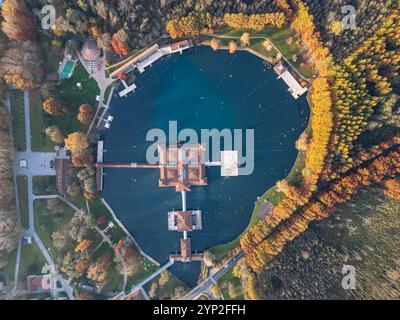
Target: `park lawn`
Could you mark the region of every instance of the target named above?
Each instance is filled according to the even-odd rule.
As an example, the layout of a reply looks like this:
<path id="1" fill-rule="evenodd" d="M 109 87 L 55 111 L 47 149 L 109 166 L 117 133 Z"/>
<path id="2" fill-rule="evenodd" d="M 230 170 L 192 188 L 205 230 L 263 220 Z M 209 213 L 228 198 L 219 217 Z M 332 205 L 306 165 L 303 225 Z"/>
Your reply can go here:
<path id="1" fill-rule="evenodd" d="M 23 245 L 21 249 L 19 276 L 20 281 L 26 283 L 26 276 L 31 275 L 42 274 L 42 269 L 46 262 L 45 258 L 34 240 L 32 240 L 32 244 L 28 245 Z"/>
<path id="2" fill-rule="evenodd" d="M 303 52 L 300 47 L 299 38 L 295 30 L 291 29 L 290 24 L 286 24 L 281 29 L 270 25 L 260 31 L 249 29 L 234 29 L 226 25 L 222 26 L 217 30 L 216 34 L 231 37 L 240 37 L 243 33 L 248 32 L 253 37 L 266 37 L 271 40 L 273 44 L 274 44 L 290 63 L 292 63 L 304 77 L 311 78 L 315 73 L 312 65 L 306 62 Z M 251 46 L 258 42 L 263 39 L 251 39 Z M 257 45 L 254 50 L 260 49 L 260 45 Z M 292 42 L 290 43 L 286 41 L 290 38 L 292 38 Z M 292 58 L 295 56 L 297 57 L 296 61 Z M 259 53 L 261 53 L 265 55 L 264 51 Z"/>
<path id="3" fill-rule="evenodd" d="M 158 268 L 159 267 L 152 262 L 144 257 L 138 252 L 137 251 L 138 257 L 138 265 L 136 270 L 134 274 L 128 278 L 128 288 L 129 288 L 137 284 L 144 279 L 154 273 Z"/>
<path id="4" fill-rule="evenodd" d="M 54 176 L 34 176 L 33 179 L 33 193 L 36 195 L 52 195 L 56 194 L 56 177 Z"/>
<path id="5" fill-rule="evenodd" d="M 259 39 L 251 41 L 250 48 L 251 49 L 257 52 L 262 54 L 262 55 L 271 59 L 276 59 L 278 52 L 273 48 L 269 51 L 264 47 L 263 42 L 266 41 L 262 39 Z"/>
<path id="6" fill-rule="evenodd" d="M 42 107 L 43 102 L 39 90 L 34 90 L 30 92 L 30 115 L 32 142 L 31 140 L 32 150 L 36 152 L 49 152 L 54 151 L 54 144 L 45 133 L 45 130 L 48 125 L 50 116 L 45 113 Z"/>
<path id="7" fill-rule="evenodd" d="M 104 103 L 107 103 L 108 101 L 108 99 L 113 87 L 115 86 L 113 85 L 109 85 L 111 86 L 108 86 L 105 92 L 104 97 Z"/>
<path id="8" fill-rule="evenodd" d="M 226 273 L 219 279 L 218 279 L 217 283 L 222 293 L 225 300 L 244 300 L 245 298 L 242 285 L 240 279 L 235 277 L 234 278 L 233 271 L 232 269 Z M 236 296 L 235 297 L 231 297 L 227 286 L 228 283 L 231 283 L 234 287 L 235 294 Z"/>
<path id="9" fill-rule="evenodd" d="M 88 201 L 90 210 L 92 215 L 96 220 L 101 216 L 105 216 L 107 220 L 107 221 L 111 221 L 114 222 L 114 227 L 108 230 L 111 240 L 115 243 L 116 243 L 120 240 L 126 237 L 126 234 L 124 230 L 115 222 L 113 217 L 112 215 L 102 202 L 100 198 L 97 199 L 93 201 Z"/>
<path id="10" fill-rule="evenodd" d="M 95 107 L 96 101 L 96 97 L 100 91 L 97 84 L 94 79 L 91 78 L 81 63 L 78 63 L 71 78 L 67 80 L 62 80 L 56 85 L 57 97 L 66 103 L 66 114 L 58 116 L 49 117 L 49 121 L 48 125 L 57 125 L 65 135 L 78 131 L 84 130 L 86 128 L 77 119 L 77 115 L 81 104 L 89 104 Z M 82 85 L 82 89 L 78 89 L 77 84 L 79 81 Z"/>
<path id="11" fill-rule="evenodd" d="M 102 289 L 105 293 L 116 292 L 120 292 L 122 288 L 123 280 L 123 276 L 116 269 L 116 264 L 113 260 L 107 273 L 107 278 Z M 100 236 L 97 241 L 92 240 L 93 242 L 93 246 L 96 247 L 101 243 L 101 245 L 92 253 L 91 259 L 93 262 L 100 258 L 108 253 L 114 256 L 113 249 L 109 245 L 109 244 L 105 242 L 101 242 L 102 240 Z M 87 280 L 91 281 L 90 279 Z"/>
<path id="12" fill-rule="evenodd" d="M 60 251 L 53 246 L 52 238 L 51 237 L 53 232 L 57 231 L 62 225 L 70 220 L 74 214 L 74 210 L 67 206 L 63 214 L 60 216 L 59 221 L 56 221 L 55 216 L 48 211 L 46 207 L 47 205 L 47 200 L 37 200 L 34 202 L 35 222 L 35 228 L 40 238 L 47 249 L 55 261 L 62 256 Z M 72 247 L 68 248 L 63 249 L 65 250 L 72 249 Z"/>
<path id="13" fill-rule="evenodd" d="M 10 100 L 11 108 L 12 124 L 13 130 L 14 144 L 15 148 L 19 151 L 25 151 L 26 149 L 25 123 L 24 99 L 24 92 L 20 90 L 10 90 Z"/>
<path id="14" fill-rule="evenodd" d="M 18 176 L 17 178 L 18 190 L 18 196 L 20 209 L 21 221 L 21 225 L 24 229 L 29 227 L 29 218 L 28 197 L 28 192 L 27 177 L 25 176 Z"/>
<path id="15" fill-rule="evenodd" d="M 107 233 L 114 244 L 117 244 L 119 240 L 123 239 L 127 236 L 124 230 L 122 230 L 119 226 L 114 220 L 112 215 L 102 202 L 100 198 L 92 201 L 88 201 L 89 206 L 91 215 L 96 222 L 100 216 L 105 216 L 108 221 L 113 221 L 115 225 L 113 228 L 107 230 Z M 134 275 L 128 278 L 128 287 L 132 286 L 136 284 L 157 270 L 158 266 L 149 260 L 142 256 L 138 250 L 136 250 L 138 257 L 138 267 Z M 87 210 L 86 204 L 86 200 L 81 197 L 73 199 L 71 199 L 71 202 L 80 209 Z M 100 253 L 103 247 L 103 245 L 96 251 L 96 255 Z M 100 227 L 104 229 L 105 225 Z"/>
<path id="16" fill-rule="evenodd" d="M 153 283 L 157 283 L 157 287 L 156 294 L 153 298 L 149 296 L 151 300 L 164 300 L 168 299 L 169 300 L 173 294 L 175 287 L 176 289 L 179 285 L 180 286 L 184 287 L 187 292 L 189 288 L 184 283 L 171 273 L 167 271 L 169 274 L 169 278 L 167 282 L 162 286 L 159 285 L 158 282 L 161 276 L 162 275 L 159 275 L 151 281 L 147 283 L 144 287 L 144 289 L 148 294 Z"/>

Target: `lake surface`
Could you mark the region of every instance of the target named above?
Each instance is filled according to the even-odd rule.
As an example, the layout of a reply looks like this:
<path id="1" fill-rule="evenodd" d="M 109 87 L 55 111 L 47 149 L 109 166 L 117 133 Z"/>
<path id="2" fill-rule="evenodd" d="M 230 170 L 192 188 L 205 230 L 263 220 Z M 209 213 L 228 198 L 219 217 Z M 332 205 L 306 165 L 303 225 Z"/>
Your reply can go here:
<path id="1" fill-rule="evenodd" d="M 104 162 L 146 162 L 146 150 L 153 142 L 146 142 L 146 135 L 149 129 L 160 128 L 168 132 L 169 121 L 178 121 L 178 129 L 191 128 L 198 132 L 202 129 L 255 129 L 255 169 L 252 175 L 227 178 L 220 177 L 220 167 L 210 167 L 205 170 L 209 185 L 205 187 L 194 187 L 187 195 L 187 209 L 202 209 L 204 230 L 188 233 L 192 240 L 192 251 L 202 252 L 206 248 L 229 242 L 241 234 L 248 225 L 257 197 L 289 173 L 297 156 L 297 151 L 294 147 L 295 142 L 308 124 L 309 108 L 305 97 L 296 100 L 291 96 L 282 80 L 278 80 L 272 68 L 258 57 L 243 51 L 232 54 L 222 50 L 214 52 L 209 47 L 198 47 L 182 54 L 164 58 L 156 63 L 143 74 L 136 76 L 137 91 L 124 98 L 114 97 L 109 112 L 115 117 L 110 129 L 104 132 L 105 147 Z M 106 169 L 103 196 L 113 209 L 117 216 L 135 238 L 143 250 L 162 264 L 167 262 L 169 254 L 180 252 L 180 233 L 167 230 L 167 211 L 181 209 L 181 195 L 172 188 L 158 188 L 159 170 L 147 169 Z M 175 263 L 170 270 L 189 285 L 195 284 L 200 270 L 200 263 Z"/>

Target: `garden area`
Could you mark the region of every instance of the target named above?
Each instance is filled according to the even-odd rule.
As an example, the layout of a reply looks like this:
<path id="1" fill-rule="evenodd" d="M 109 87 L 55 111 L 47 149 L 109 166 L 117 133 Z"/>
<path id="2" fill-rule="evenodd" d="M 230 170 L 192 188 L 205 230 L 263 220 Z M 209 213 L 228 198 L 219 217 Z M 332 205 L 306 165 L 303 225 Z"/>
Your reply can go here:
<path id="1" fill-rule="evenodd" d="M 250 48 L 258 52 L 267 57 L 276 57 L 277 52 L 273 47 L 268 51 L 263 44 L 265 36 L 270 40 L 288 61 L 293 64 L 296 68 L 304 77 L 309 78 L 313 77 L 314 73 L 314 70 L 312 65 L 306 61 L 305 54 L 301 47 L 300 40 L 295 31 L 291 28 L 289 24 L 287 24 L 280 28 L 270 25 L 259 31 L 251 29 L 234 29 L 226 25 L 222 26 L 216 31 L 216 35 L 235 39 L 239 39 L 243 33 L 248 33 L 254 38 L 250 40 Z M 220 39 L 222 45 L 227 45 L 229 39 Z"/>
<path id="2" fill-rule="evenodd" d="M 183 296 L 187 293 L 189 288 L 175 276 L 166 270 L 162 272 L 159 276 L 153 279 L 153 280 L 146 284 L 144 288 L 152 300 L 174 300 L 178 299 Z"/>
<path id="3" fill-rule="evenodd" d="M 28 197 L 28 190 L 27 177 L 25 176 L 18 176 L 17 179 L 18 188 L 18 192 L 21 220 L 21 225 L 24 229 L 29 227 L 29 218 Z"/>
<path id="4" fill-rule="evenodd" d="M 25 151 L 26 149 L 25 123 L 24 99 L 24 92 L 19 90 L 12 90 L 10 93 L 10 99 L 11 109 L 12 123 L 14 142 L 15 148 L 19 151 Z"/>
<path id="5" fill-rule="evenodd" d="M 33 191 L 34 195 L 52 195 L 56 194 L 56 177 L 54 176 L 34 176 L 33 179 Z"/>

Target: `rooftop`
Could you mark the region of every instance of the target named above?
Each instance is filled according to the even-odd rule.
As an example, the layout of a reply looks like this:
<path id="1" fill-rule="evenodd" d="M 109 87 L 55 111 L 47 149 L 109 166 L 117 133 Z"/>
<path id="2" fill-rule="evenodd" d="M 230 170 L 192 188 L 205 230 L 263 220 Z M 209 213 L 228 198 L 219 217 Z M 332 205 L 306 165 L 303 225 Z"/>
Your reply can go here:
<path id="1" fill-rule="evenodd" d="M 92 40 L 87 40 L 83 45 L 81 49 L 81 54 L 84 59 L 88 61 L 93 61 L 99 58 L 100 54 L 101 54 L 101 50 L 99 49 L 95 40 L 91 39 Z"/>

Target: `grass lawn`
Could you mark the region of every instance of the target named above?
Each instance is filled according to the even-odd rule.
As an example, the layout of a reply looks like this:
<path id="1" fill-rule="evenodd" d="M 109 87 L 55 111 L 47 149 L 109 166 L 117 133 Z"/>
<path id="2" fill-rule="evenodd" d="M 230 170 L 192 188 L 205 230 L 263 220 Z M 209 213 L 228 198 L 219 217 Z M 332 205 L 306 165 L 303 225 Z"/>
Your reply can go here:
<path id="1" fill-rule="evenodd" d="M 34 202 L 35 220 L 35 228 L 40 238 L 47 249 L 56 262 L 57 258 L 61 256 L 62 254 L 58 249 L 54 248 L 51 237 L 53 232 L 57 231 L 63 224 L 67 222 L 72 218 L 74 211 L 67 206 L 63 214 L 56 217 L 47 210 L 47 200 L 37 200 Z M 65 250 L 72 249 L 70 248 L 65 248 Z"/>
<path id="2" fill-rule="evenodd" d="M 56 177 L 54 176 L 34 176 L 33 179 L 33 193 L 36 195 L 52 195 L 56 194 Z"/>
<path id="3" fill-rule="evenodd" d="M 122 286 L 123 282 L 123 276 L 116 269 L 116 265 L 114 261 L 112 261 L 110 268 L 108 272 L 108 276 L 105 285 L 104 283 L 103 291 L 107 293 L 121 291 Z M 92 257 L 92 261 L 96 261 L 99 258 L 109 253 L 113 255 L 113 249 L 107 243 L 103 242 L 99 248 L 93 253 Z M 97 246 L 101 240 L 100 238 L 97 242 L 93 241 L 94 246 Z"/>
<path id="4" fill-rule="evenodd" d="M 10 98 L 12 121 L 15 148 L 19 151 L 26 151 L 25 123 L 24 100 L 24 92 L 20 90 L 12 90 L 10 93 Z"/>
<path id="5" fill-rule="evenodd" d="M 75 69 L 73 76 L 69 79 L 60 81 L 56 87 L 57 93 L 57 97 L 64 101 L 67 106 L 67 113 L 60 116 L 49 116 L 48 125 L 57 125 L 65 135 L 69 134 L 76 131 L 85 130 L 86 128 L 76 119 L 80 105 L 85 104 L 95 105 L 96 101 L 96 96 L 100 92 L 96 82 L 91 78 L 89 76 L 82 64 L 78 63 Z M 78 89 L 77 84 L 80 81 L 82 85 L 82 89 Z"/>
<path id="6" fill-rule="evenodd" d="M 232 269 L 231 269 L 220 278 L 217 282 L 225 299 L 228 300 L 244 300 L 245 296 L 242 287 L 241 280 L 233 276 Z M 232 297 L 228 288 L 228 283 L 229 283 L 234 286 L 232 287 L 234 288 L 233 292 L 234 296 Z"/>
<path id="7" fill-rule="evenodd" d="M 42 106 L 43 102 L 39 90 L 34 90 L 30 92 L 30 119 L 31 123 L 32 145 L 32 150 L 38 152 L 47 152 L 54 151 L 54 147 L 55 145 L 44 132 L 49 123 L 50 116 L 46 114 L 43 110 Z"/>
<path id="8" fill-rule="evenodd" d="M 17 178 L 18 190 L 18 194 L 20 210 L 21 218 L 21 225 L 24 229 L 29 227 L 29 218 L 28 197 L 28 192 L 27 177 L 25 176 L 18 176 Z"/>
<path id="9" fill-rule="evenodd" d="M 135 285 L 149 275 L 156 271 L 158 267 L 153 263 L 144 257 L 138 252 L 138 267 L 134 275 L 128 278 L 128 287 Z M 93 201 L 88 201 L 89 206 L 91 214 L 94 220 L 97 221 L 99 217 L 103 216 L 106 217 L 107 221 L 114 221 L 112 215 L 109 211 L 104 205 L 101 201 L 101 199 L 97 199 Z M 107 230 L 107 233 L 115 245 L 119 240 L 124 239 L 126 235 L 125 231 L 120 228 L 115 222 L 115 226 L 112 228 Z M 82 198 L 76 198 L 71 200 L 74 205 L 81 209 L 86 209 L 86 201 Z M 100 226 L 100 228 L 104 228 L 107 226 Z"/>
<path id="10" fill-rule="evenodd" d="M 176 277 L 173 274 L 169 273 L 169 278 L 167 282 L 162 286 L 159 285 L 159 280 L 161 276 L 161 275 L 158 276 L 144 286 L 144 288 L 148 294 L 153 283 L 157 283 L 157 289 L 154 297 L 150 297 L 150 294 L 149 297 L 153 300 L 162 300 L 171 299 L 175 289 L 179 286 L 183 287 L 186 291 L 189 288 L 181 281 Z"/>
<path id="11" fill-rule="evenodd" d="M 233 29 L 227 26 L 223 26 L 219 28 L 215 34 L 232 37 L 240 37 L 243 33 L 248 32 L 253 37 L 261 36 L 268 37 L 284 56 L 288 60 L 295 66 L 304 77 L 311 78 L 314 74 L 313 66 L 306 62 L 303 56 L 303 52 L 301 51 L 299 39 L 294 29 L 291 29 L 289 23 L 281 28 L 277 28 L 271 25 L 260 31 L 249 29 Z M 252 39 L 250 47 L 255 50 L 267 56 L 272 55 L 272 51 L 267 55 L 264 48 L 262 50 L 262 39 Z M 227 41 L 223 40 L 225 46 Z M 291 37 L 291 41 L 287 40 Z M 297 59 L 293 59 L 295 55 Z"/>
<path id="12" fill-rule="evenodd" d="M 107 103 L 108 101 L 109 96 L 113 87 L 115 86 L 113 85 L 109 85 L 111 86 L 108 86 L 105 92 L 104 97 L 104 103 Z"/>
<path id="13" fill-rule="evenodd" d="M 156 265 L 142 256 L 138 253 L 139 257 L 138 258 L 138 267 L 134 274 L 134 275 L 128 278 L 128 288 L 129 288 L 135 285 L 153 273 L 158 269 L 157 265 Z"/>
<path id="14" fill-rule="evenodd" d="M 20 267 L 19 278 L 21 282 L 26 282 L 26 277 L 29 275 L 41 274 L 42 269 L 46 262 L 45 258 L 34 240 L 33 240 L 31 245 L 22 246 L 21 250 Z"/>

